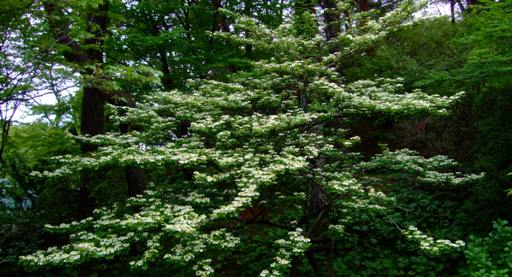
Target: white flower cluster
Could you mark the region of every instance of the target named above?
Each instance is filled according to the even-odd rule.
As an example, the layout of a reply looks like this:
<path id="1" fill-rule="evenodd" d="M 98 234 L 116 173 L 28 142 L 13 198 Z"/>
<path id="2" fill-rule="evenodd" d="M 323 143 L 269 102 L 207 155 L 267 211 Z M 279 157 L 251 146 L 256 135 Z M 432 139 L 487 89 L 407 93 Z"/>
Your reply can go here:
<path id="1" fill-rule="evenodd" d="M 270 269 L 266 270 L 263 270 L 260 274 L 261 277 L 274 276 L 283 276 L 289 267 L 291 267 L 291 262 L 293 257 L 301 255 L 310 247 L 310 240 L 303 235 L 303 230 L 300 228 L 298 228 L 294 231 L 288 231 L 288 239 L 280 239 L 274 242 L 278 246 L 278 251 L 273 263 L 270 265 Z"/>
<path id="2" fill-rule="evenodd" d="M 56 177 L 74 174 L 83 170 L 97 170 L 104 167 L 129 165 L 152 170 L 192 170 L 192 179 L 173 175 L 139 196 L 131 198 L 110 208 L 97 209 L 91 218 L 58 226 L 47 226 L 53 232 L 71 232 L 69 244 L 59 248 L 51 248 L 20 258 L 23 264 L 34 267 L 75 265 L 94 259 L 111 259 L 120 255 L 128 255 L 131 244 L 144 247 L 137 257 L 128 257 L 132 268 L 143 270 L 154 264 L 165 263 L 182 266 L 200 276 L 213 275 L 218 253 L 224 255 L 236 247 L 243 252 L 248 242 L 239 238 L 247 235 L 234 228 L 241 212 L 257 203 L 285 204 L 297 211 L 272 211 L 271 215 L 283 219 L 285 226 L 297 226 L 299 221 L 294 213 L 303 213 L 309 197 L 308 187 L 312 182 L 325 190 L 333 210 L 344 216 L 329 228 L 339 235 L 350 230 L 349 226 L 358 220 L 369 218 L 368 214 L 385 209 L 392 201 L 384 193 L 366 184 L 368 172 L 397 171 L 417 176 L 416 180 L 423 182 L 461 184 L 477 180 L 480 175 L 466 175 L 442 171 L 457 164 L 443 156 L 425 159 L 410 150 L 386 151 L 368 162 L 357 164 L 357 155 L 345 150 L 360 141 L 358 137 L 347 137 L 349 132 L 328 126 L 355 115 L 380 112 L 396 115 L 407 115 L 421 113 L 443 114 L 460 96 L 440 97 L 416 91 L 405 93 L 400 79 L 365 80 L 343 85 L 336 71 L 330 67 L 330 58 L 366 47 L 383 36 L 386 31 L 373 21 L 368 21 L 369 34 L 361 36 L 355 32 L 346 37 L 349 47 L 325 59 L 303 58 L 303 53 L 315 53 L 323 45 L 320 36 L 306 42 L 289 35 L 285 26 L 276 31 L 257 27 L 254 21 L 242 18 L 241 23 L 251 30 L 251 39 L 221 34 L 224 38 L 254 45 L 274 54 L 270 61 L 255 62 L 252 72 L 240 72 L 227 77 L 231 82 L 197 80 L 189 82 L 185 91 L 158 92 L 148 97 L 146 102 L 133 107 L 113 108 L 120 111 L 113 118 L 115 122 L 137 122 L 143 131 L 126 134 L 107 134 L 91 138 L 83 137 L 79 139 L 101 146 L 98 150 L 85 156 L 66 156 L 59 159 L 63 166 L 55 171 L 33 174 L 41 176 Z M 275 242 L 277 252 L 268 270 L 261 271 L 260 276 L 283 276 L 291 266 L 292 259 L 304 253 L 311 244 L 302 229 L 298 228 Z M 431 239 L 412 227 L 404 235 L 420 241 L 420 247 L 434 254 L 461 247 L 463 243 Z M 182 122 L 191 122 L 190 132 L 178 138 L 174 130 Z M 400 13 L 383 17 L 381 24 L 403 19 L 407 11 L 405 6 Z M 299 99 L 302 94 L 308 97 L 309 107 L 301 107 Z M 272 226 L 265 226 L 271 234 L 275 231 Z"/>
<path id="3" fill-rule="evenodd" d="M 224 250 L 233 248 L 239 244 L 240 240 L 225 229 L 220 229 L 210 233 L 200 234 L 197 232 L 189 234 L 189 236 L 185 237 L 172 248 L 171 251 L 163 256 L 163 260 L 164 260 L 170 263 L 189 263 L 200 258 L 207 250 Z"/>
<path id="4" fill-rule="evenodd" d="M 20 262 L 28 267 L 55 266 L 76 265 L 92 259 L 111 259 L 116 256 L 127 252 L 130 244 L 128 242 L 133 238 L 133 234 L 129 234 L 125 236 L 107 235 L 105 238 L 91 233 L 84 232 L 76 235 L 76 241 L 69 244 L 61 248 L 53 247 L 48 248 L 46 251 L 38 251 L 31 255 L 23 256 L 20 257 Z"/>
<path id="5" fill-rule="evenodd" d="M 409 226 L 408 229 L 403 231 L 403 234 L 409 239 L 418 243 L 420 248 L 427 253 L 434 256 L 460 250 L 465 246 L 464 242 L 460 240 L 453 242 L 443 239 L 439 239 L 437 240 L 431 237 L 426 235 L 422 232 L 415 226 Z"/>
<path id="6" fill-rule="evenodd" d="M 247 164 L 242 168 L 240 169 L 241 177 L 236 180 L 236 184 L 239 190 L 233 201 L 226 205 L 220 207 L 212 212 L 211 219 L 215 219 L 234 214 L 251 205 L 254 200 L 260 195 L 257 189 L 261 186 L 265 186 L 272 185 L 277 176 L 284 174 L 286 172 L 294 172 L 306 168 L 308 164 L 303 157 L 299 157 L 291 155 L 273 157 L 273 160 L 269 166 L 265 167 L 257 167 L 257 163 L 253 160 L 251 165 Z"/>
<path id="7" fill-rule="evenodd" d="M 451 97 L 442 97 L 438 95 L 432 95 L 426 94 L 418 90 L 408 93 L 401 93 L 402 85 L 393 80 L 384 79 L 382 80 L 372 80 L 358 81 L 347 86 L 342 86 L 324 79 L 320 79 L 310 84 L 310 89 L 320 94 L 329 95 L 333 96 L 336 112 L 343 114 L 382 112 L 399 115 L 407 115 L 423 113 L 436 114 L 443 115 L 448 113 L 447 109 L 464 95 L 463 91 Z"/>
<path id="8" fill-rule="evenodd" d="M 195 265 L 194 264 L 193 269 L 195 272 L 196 276 L 202 277 L 205 276 L 209 276 L 213 274 L 214 273 L 214 269 L 210 265 L 212 261 L 211 259 L 204 259 L 200 261 Z"/>
<path id="9" fill-rule="evenodd" d="M 478 174 L 464 174 L 460 172 L 442 172 L 449 169 L 457 167 L 458 163 L 451 159 L 445 156 L 436 156 L 427 159 L 421 156 L 416 152 L 408 149 L 393 151 L 393 152 L 386 150 L 382 153 L 377 155 L 370 161 L 361 163 L 357 166 L 359 170 L 390 173 L 395 172 L 407 173 L 416 177 L 418 182 L 434 185 L 462 185 L 479 181 L 484 177 L 484 173 Z"/>

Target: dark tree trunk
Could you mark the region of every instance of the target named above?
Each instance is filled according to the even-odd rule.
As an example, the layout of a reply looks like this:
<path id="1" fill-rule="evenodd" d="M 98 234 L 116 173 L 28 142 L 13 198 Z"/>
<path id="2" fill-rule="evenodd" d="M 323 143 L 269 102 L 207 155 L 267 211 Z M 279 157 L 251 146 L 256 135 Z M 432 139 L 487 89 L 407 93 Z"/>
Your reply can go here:
<path id="1" fill-rule="evenodd" d="M 331 243 L 330 247 L 328 251 L 327 258 L 327 276 L 329 277 L 333 277 L 335 276 L 334 265 L 334 248 L 331 240 L 330 244 Z"/>
<path id="2" fill-rule="evenodd" d="M 125 176 L 127 183 L 127 188 L 128 196 L 133 197 L 139 194 L 142 194 L 145 189 L 145 171 L 140 168 L 135 167 L 131 166 L 126 166 L 124 169 Z"/>
<path id="3" fill-rule="evenodd" d="M 455 0 L 450 0 L 450 5 L 451 19 L 451 23 L 455 23 Z"/>
<path id="4" fill-rule="evenodd" d="M 105 101 L 102 93 L 99 89 L 91 87 L 83 87 L 84 92 L 82 100 L 80 129 L 82 134 L 94 136 L 103 132 L 104 122 L 104 105 Z M 81 183 L 79 193 L 79 200 L 81 207 L 79 214 L 82 217 L 86 217 L 92 213 L 96 205 L 94 199 L 91 195 L 91 190 L 95 182 L 97 182 L 97 175 L 94 171 L 86 170 L 81 173 Z M 85 143 L 81 143 L 81 149 L 82 153 L 87 153 L 95 151 L 98 147 L 96 145 Z"/>
<path id="5" fill-rule="evenodd" d="M 108 24 L 108 1 L 105 1 L 95 9 L 87 12 L 87 30 L 92 36 L 81 42 L 75 41 L 69 35 L 69 24 L 60 6 L 49 0 L 43 3 L 51 30 L 57 42 L 67 47 L 63 54 L 67 61 L 83 68 L 89 67 L 81 72 L 83 78 L 91 75 L 94 79 L 95 70 L 90 68 L 101 68 L 104 61 L 104 55 L 103 46 Z M 104 107 L 107 99 L 104 91 L 89 82 L 84 82 L 81 115 L 80 130 L 82 135 L 94 136 L 100 134 L 104 131 Z M 79 216 L 85 217 L 91 214 L 96 205 L 90 191 L 98 178 L 97 172 L 87 170 L 81 173 L 81 184 L 79 194 L 80 209 Z M 133 196 L 142 193 L 145 187 L 145 175 L 142 169 L 130 166 L 126 166 L 124 170 L 127 186 L 128 195 Z M 169 66 L 164 52 L 161 57 L 164 68 L 164 85 L 167 89 L 171 86 Z M 82 153 L 89 153 L 97 150 L 97 145 L 82 143 L 81 148 Z M 124 125 L 119 127 L 122 134 L 129 131 L 128 125 Z M 132 100 L 122 104 L 131 106 L 135 105 Z M 113 101 L 116 106 L 120 104 Z"/>
<path id="6" fill-rule="evenodd" d="M 324 33 L 325 31 L 326 40 L 329 41 L 335 38 L 339 35 L 340 31 L 340 13 L 337 9 L 337 6 L 335 2 L 331 0 L 321 0 L 320 3 L 324 11 L 323 17 L 324 17 L 325 28 Z"/>
<path id="7" fill-rule="evenodd" d="M 102 91 L 97 88 L 89 87 L 83 87 L 83 94 L 81 110 L 81 116 L 80 129 L 82 134 L 94 136 L 102 133 L 104 128 L 104 109 L 105 99 Z M 85 143 L 81 143 L 81 152 L 86 153 L 91 152 L 96 150 L 97 146 Z"/>
<path id="8" fill-rule="evenodd" d="M 344 22 L 344 30 L 346 33 L 349 29 L 350 31 L 351 26 L 350 19 L 349 11 L 345 10 L 344 12 L 343 10 Z"/>
<path id="9" fill-rule="evenodd" d="M 362 11 L 369 11 L 369 5 L 368 0 L 359 0 L 359 10 Z"/>
<path id="10" fill-rule="evenodd" d="M 309 263 L 313 270 L 315 276 L 321 276 L 321 268 L 318 262 L 314 256 L 314 254 L 308 251 L 306 251 L 305 255 L 307 258 Z"/>
<path id="11" fill-rule="evenodd" d="M 305 89 L 299 92 L 299 103 L 302 109 L 305 110 L 307 109 L 308 104 L 307 95 Z"/>
<path id="12" fill-rule="evenodd" d="M 316 215 L 323 211 L 329 204 L 329 200 L 327 195 L 323 189 L 317 184 L 312 184 L 309 186 L 308 197 L 308 214 L 312 215 Z M 317 164 L 323 162 L 321 161 L 316 161 L 315 163 Z M 315 231 L 314 228 L 310 231 Z M 315 165 L 316 168 L 319 165 Z"/>
<path id="13" fill-rule="evenodd" d="M 296 257 L 295 256 L 292 260 L 291 264 L 290 277 L 300 277 L 300 273 L 299 269 L 300 263 L 300 258 Z"/>
<path id="14" fill-rule="evenodd" d="M 244 15 L 247 16 L 252 16 L 253 2 L 252 0 L 247 1 L 247 0 L 244 3 Z M 246 57 L 250 58 L 252 55 L 253 48 L 252 44 L 248 43 L 250 44 L 245 44 L 245 53 Z M 248 39 L 250 36 L 250 31 L 245 30 L 245 35 Z"/>
<path id="15" fill-rule="evenodd" d="M 146 178 L 145 171 L 139 167 L 131 166 L 125 166 L 124 171 L 127 188 L 127 193 L 129 197 L 133 197 L 139 194 L 142 194 L 145 189 L 146 182 Z M 130 125 L 126 123 L 120 125 L 120 133 L 124 134 L 130 131 Z M 129 95 L 126 99 L 130 99 L 128 105 L 129 106 L 134 106 L 136 102 L 134 102 Z"/>
<path id="16" fill-rule="evenodd" d="M 215 18 L 214 21 L 213 32 L 217 31 L 228 32 L 230 31 L 229 26 L 229 22 L 228 24 L 227 19 L 220 11 L 220 9 L 223 8 L 221 0 L 211 0 L 211 4 L 214 11 Z"/>
<path id="17" fill-rule="evenodd" d="M 173 88 L 173 83 L 171 75 L 170 67 L 168 62 L 167 53 L 165 50 L 161 50 L 159 54 L 159 56 L 162 66 L 162 72 L 163 74 L 161 80 L 162 84 L 165 89 L 169 90 Z"/>
<path id="18" fill-rule="evenodd" d="M 83 87 L 84 92 L 82 100 L 81 121 L 80 127 L 82 135 L 87 135 L 94 136 L 102 133 L 104 129 L 104 115 L 105 97 L 104 92 L 97 87 L 87 85 Z M 88 16 L 88 22 L 87 31 L 94 35 L 90 38 L 85 40 L 83 50 L 87 59 L 87 63 L 96 67 L 101 67 L 103 62 L 103 47 L 104 37 L 108 23 L 108 1 L 98 6 L 98 10 L 91 11 Z M 94 199 L 91 194 L 91 189 L 97 181 L 97 175 L 93 172 L 85 171 L 81 176 L 80 199 L 83 209 L 81 209 L 81 216 L 84 217 L 90 215 L 96 206 Z M 97 146 L 82 142 L 81 149 L 83 153 L 88 153 L 96 150 Z M 94 75 L 95 71 L 87 70 L 88 75 Z"/>
<path id="19" fill-rule="evenodd" d="M 44 1 L 43 5 L 50 28 L 56 42 L 64 46 L 66 50 L 63 50 L 64 58 L 70 63 L 82 67 L 82 77 L 95 74 L 94 70 L 90 68 L 100 68 L 103 62 L 103 57 L 104 53 L 102 48 L 108 24 L 108 12 L 109 8 L 108 1 L 105 1 L 95 9 L 87 12 L 87 25 L 86 29 L 92 36 L 82 42 L 76 41 L 69 35 L 69 27 L 71 24 L 68 20 L 63 11 L 66 7 L 60 6 L 56 2 L 50 1 Z M 105 97 L 103 91 L 93 84 L 86 84 L 83 88 L 83 92 L 80 127 L 82 135 L 87 135 L 94 136 L 103 132 L 104 124 L 104 111 Z M 86 171 L 81 174 L 81 185 L 79 193 L 79 199 L 81 207 L 79 212 L 79 216 L 85 217 L 89 215 L 96 206 L 90 193 L 92 185 L 96 182 L 97 176 L 92 172 Z M 81 149 L 82 153 L 88 153 L 97 149 L 97 146 L 82 142 Z M 87 65 L 90 69 L 85 69 Z"/>

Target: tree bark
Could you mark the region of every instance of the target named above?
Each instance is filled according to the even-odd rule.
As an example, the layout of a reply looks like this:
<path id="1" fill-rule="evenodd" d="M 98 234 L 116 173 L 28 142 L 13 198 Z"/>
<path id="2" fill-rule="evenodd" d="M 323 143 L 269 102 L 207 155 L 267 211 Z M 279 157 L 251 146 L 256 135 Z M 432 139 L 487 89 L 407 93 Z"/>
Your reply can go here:
<path id="1" fill-rule="evenodd" d="M 83 94 L 81 110 L 81 117 L 80 128 L 81 134 L 88 135 L 92 136 L 97 135 L 102 133 L 104 128 L 104 107 L 105 101 L 104 96 L 101 90 L 93 87 L 85 86 L 83 89 Z M 88 153 L 96 150 L 98 146 L 85 143 L 81 143 L 81 151 L 84 153 Z"/>
<path id="2" fill-rule="evenodd" d="M 323 15 L 325 27 L 324 32 L 325 32 L 326 40 L 329 41 L 335 38 L 339 35 L 340 31 L 340 13 L 337 9 L 336 1 L 328 0 L 321 0 L 319 1 L 324 11 Z"/>
<path id="3" fill-rule="evenodd" d="M 211 0 L 211 4 L 214 10 L 215 19 L 214 20 L 213 32 L 220 31 L 224 32 L 228 32 L 230 31 L 228 22 L 227 21 L 226 17 L 222 14 L 221 15 L 220 9 L 223 8 L 221 0 Z"/>
<path id="4" fill-rule="evenodd" d="M 450 0 L 450 5 L 451 19 L 451 23 L 455 23 L 455 8 L 454 10 L 455 4 L 455 0 Z"/>
<path id="5" fill-rule="evenodd" d="M 126 166 L 124 169 L 125 176 L 127 183 L 127 189 L 128 195 L 129 197 L 133 197 L 137 195 L 142 194 L 145 189 L 145 173 L 143 169 L 131 166 Z"/>
<path id="6" fill-rule="evenodd" d="M 299 266 L 300 268 L 300 258 L 298 257 L 293 257 L 291 264 L 290 277 L 299 277 L 300 275 Z"/>
<path id="7" fill-rule="evenodd" d="M 162 49 L 159 53 L 159 57 L 162 65 L 162 72 L 163 74 L 161 80 L 164 89 L 169 90 L 173 88 L 173 83 L 171 75 L 170 67 L 168 62 L 167 53 L 166 51 Z"/>
<path id="8" fill-rule="evenodd" d="M 244 1 L 244 15 L 247 16 L 252 16 L 253 5 L 253 1 L 252 0 L 246 1 L 248 0 Z M 249 44 L 245 44 L 245 56 L 249 58 L 252 57 L 253 47 L 251 43 L 247 43 Z M 245 30 L 245 35 L 248 39 L 250 36 L 250 31 Z"/>
<path id="9" fill-rule="evenodd" d="M 369 11 L 369 5 L 368 0 L 359 0 L 359 10 L 365 12 L 365 11 Z"/>
<path id="10" fill-rule="evenodd" d="M 146 185 L 146 176 L 145 171 L 141 168 L 134 166 L 129 165 L 124 167 L 124 171 L 127 188 L 127 194 L 129 197 L 133 197 L 137 195 L 142 194 L 145 189 Z M 120 124 L 120 130 L 121 134 L 129 133 L 130 129 L 130 125 L 128 123 Z M 129 96 L 125 99 L 130 99 L 127 105 L 132 107 L 135 105 L 135 101 Z"/>
<path id="11" fill-rule="evenodd" d="M 335 276 L 334 265 L 334 247 L 331 240 L 331 244 L 327 254 L 327 276 L 329 277 L 333 277 Z"/>
<path id="12" fill-rule="evenodd" d="M 64 47 L 63 54 L 64 58 L 70 63 L 84 68 L 80 73 L 84 79 L 88 76 L 96 74 L 92 68 L 96 67 L 99 68 L 103 62 L 103 57 L 104 53 L 102 48 L 108 24 L 108 12 L 109 8 L 108 1 L 105 1 L 95 9 L 87 12 L 87 24 L 86 29 L 92 36 L 82 42 L 76 41 L 70 37 L 68 28 L 71 24 L 67 19 L 63 11 L 63 7 L 59 6 L 53 1 L 44 1 L 43 5 L 48 23 L 51 31 L 56 41 Z M 88 82 L 84 82 L 83 91 L 80 128 L 82 135 L 88 135 L 93 136 L 103 132 L 104 124 L 104 108 L 105 100 L 104 93 L 95 85 Z M 89 215 L 96 206 L 90 192 L 92 185 L 96 180 L 97 176 L 92 172 L 86 171 L 81 174 L 81 183 L 79 195 L 79 199 L 81 207 L 79 214 L 84 217 Z M 81 149 L 82 153 L 89 153 L 96 150 L 97 146 L 86 143 L 81 143 Z M 88 66 L 87 70 L 83 67 Z"/>
<path id="13" fill-rule="evenodd" d="M 92 87 L 83 87 L 84 92 L 82 100 L 80 129 L 82 134 L 94 136 L 103 132 L 104 122 L 104 98 L 102 93 L 99 89 Z M 92 213 L 96 206 L 94 199 L 91 195 L 91 190 L 95 182 L 97 182 L 97 175 L 94 171 L 84 170 L 81 174 L 81 183 L 78 198 L 81 208 L 79 212 L 79 217 L 86 217 Z M 80 146 L 82 153 L 89 153 L 95 151 L 98 147 L 95 145 L 86 143 L 82 143 Z"/>

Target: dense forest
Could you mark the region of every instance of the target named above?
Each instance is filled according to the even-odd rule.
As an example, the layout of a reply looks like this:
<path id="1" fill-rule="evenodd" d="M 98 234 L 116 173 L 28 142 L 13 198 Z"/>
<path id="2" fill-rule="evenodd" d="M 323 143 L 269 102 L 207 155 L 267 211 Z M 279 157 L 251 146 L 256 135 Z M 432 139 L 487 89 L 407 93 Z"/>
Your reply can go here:
<path id="1" fill-rule="evenodd" d="M 9 276 L 512 276 L 512 265 L 512 187 L 512 1 L 504 0 L 101 0 L 0 0 L 0 275 Z M 435 7 L 446 7 L 447 14 L 435 16 Z"/>

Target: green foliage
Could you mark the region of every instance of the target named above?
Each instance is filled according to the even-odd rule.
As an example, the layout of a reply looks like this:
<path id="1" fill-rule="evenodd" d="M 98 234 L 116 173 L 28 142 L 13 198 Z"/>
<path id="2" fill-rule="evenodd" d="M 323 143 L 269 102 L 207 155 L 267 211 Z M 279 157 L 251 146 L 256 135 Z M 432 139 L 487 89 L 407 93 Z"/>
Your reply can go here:
<path id="1" fill-rule="evenodd" d="M 12 139 L 7 146 L 8 150 L 9 160 L 13 161 L 16 159 L 23 159 L 22 163 L 29 168 L 28 172 L 41 168 L 45 168 L 53 156 L 57 155 L 61 155 L 69 153 L 77 153 L 77 146 L 74 142 L 69 133 L 59 129 L 51 127 L 43 123 L 36 123 L 29 124 L 15 127 L 12 131 Z M 45 138 L 43 139 L 33 139 L 35 138 Z"/>
<path id="2" fill-rule="evenodd" d="M 510 42 L 510 3 L 506 1 L 480 1 L 479 5 L 472 6 L 471 11 L 464 14 L 464 18 L 454 24 L 449 23 L 448 18 L 434 18 L 420 20 L 399 28 L 399 30 L 380 40 L 381 44 L 365 50 L 362 54 L 345 60 L 343 72 L 348 80 L 357 80 L 366 76 L 389 77 L 403 76 L 405 89 L 419 87 L 429 94 L 453 95 L 462 89 L 468 97 L 459 104 L 458 112 L 446 120 L 439 118 L 432 118 L 423 122 L 426 128 L 417 130 L 421 125 L 411 125 L 407 131 L 399 134 L 403 136 L 418 134 L 416 143 L 410 143 L 408 138 L 392 138 L 391 144 L 395 147 L 409 147 L 430 154 L 443 151 L 464 161 L 464 167 L 487 173 L 483 181 L 465 191 L 456 192 L 469 198 L 465 204 L 452 206 L 451 211 L 462 205 L 467 212 L 467 216 L 460 212 L 457 226 L 466 226 L 461 229 L 469 232 L 487 232 L 492 220 L 509 216 L 510 202 L 504 192 L 511 185 L 509 175 L 512 154 L 510 144 L 510 90 L 511 86 L 509 74 L 505 73 L 510 66 L 510 51 L 505 50 Z"/>
<path id="3" fill-rule="evenodd" d="M 314 11 L 315 7 L 313 2 L 309 0 L 298 0 L 294 2 L 293 28 L 295 36 L 302 37 L 306 39 L 310 39 L 315 36 L 318 32 L 318 24 L 315 18 Z"/>
<path id="4" fill-rule="evenodd" d="M 63 200 L 64 194 L 68 193 L 70 188 L 74 185 L 62 186 L 57 186 L 58 183 L 51 180 L 46 180 L 42 181 L 33 178 L 30 174 L 32 171 L 37 170 L 56 168 L 57 165 L 52 157 L 57 155 L 74 154 L 78 153 L 78 146 L 68 133 L 59 129 L 49 126 L 43 123 L 33 123 L 13 128 L 10 139 L 6 146 L 6 162 L 2 169 L 3 176 L 8 182 L 3 184 L 2 187 L 6 192 L 6 197 L 15 199 L 13 206 L 7 208 L 12 212 L 27 209 L 27 208 L 44 207 L 48 213 L 48 217 L 44 219 L 53 221 L 60 218 L 71 211 L 62 212 L 62 205 L 66 206 L 69 202 Z M 74 176 L 70 176 L 71 181 Z"/>
<path id="5" fill-rule="evenodd" d="M 498 89 L 511 86 L 510 74 L 512 67 L 512 55 L 508 46 L 512 38 L 509 30 L 512 26 L 511 19 L 512 4 L 508 1 L 482 1 L 482 4 L 475 7 L 473 13 L 465 22 L 467 29 L 470 33 L 462 38 L 461 42 L 472 46 L 467 58 L 464 68 L 463 75 L 467 83 L 476 86 L 484 84 L 491 89 Z"/>
<path id="6" fill-rule="evenodd" d="M 470 276 L 509 276 L 512 270 L 512 257 L 510 251 L 512 244 L 512 227 L 508 226 L 508 221 L 500 220 L 493 223 L 493 231 L 486 237 L 471 236 L 468 242 L 467 248 L 464 252 L 467 259 L 468 267 L 464 273 Z"/>
<path id="7" fill-rule="evenodd" d="M 70 43 L 55 49 L 38 0 L 28 7 L 7 0 L 9 7 L 21 7 L 21 13 L 7 11 L 26 37 L 17 40 L 25 52 L 28 44 L 42 47 L 22 57 L 38 57 L 50 70 L 42 76 L 53 94 L 78 71 L 81 85 L 99 89 L 108 100 L 106 132 L 95 136 L 72 136 L 60 127 L 80 126 L 81 89 L 73 96 L 59 98 L 58 104 L 34 106 L 33 112 L 44 116 L 53 127 L 40 123 L 16 126 L 6 146 L 1 195 L 5 207 L 1 211 L 0 263 L 7 264 L 7 274 L 18 270 L 14 263 L 35 274 L 161 275 L 171 273 L 178 276 L 272 276 L 297 275 L 383 276 L 510 275 L 509 256 L 510 228 L 505 221 L 497 221 L 488 237 L 481 237 L 493 219 L 509 216 L 504 189 L 510 187 L 509 114 L 509 3 L 483 2 L 464 14 L 464 19 L 452 24 L 445 18 L 412 20 L 412 14 L 423 4 L 413 1 L 370 3 L 376 9 L 359 13 L 350 1 L 320 1 L 321 5 L 336 4 L 341 17 L 340 34 L 327 42 L 319 33 L 324 26 L 317 11 L 329 12 L 312 1 L 150 1 L 109 1 L 109 27 L 101 42 L 77 49 L 86 53 L 100 47 L 105 59 L 101 65 L 62 62 L 62 58 L 41 57 L 39 50 L 67 54 L 75 50 Z M 368 148 L 368 135 L 357 130 L 362 119 L 369 119 L 371 127 L 430 116 L 427 122 L 444 122 L 455 105 L 463 108 L 469 104 L 475 106 L 469 121 L 478 131 L 477 143 L 462 165 L 444 155 L 420 156 L 424 149 L 405 150 L 397 138 L 375 155 Z M 82 1 L 54 2 L 63 9 L 66 32 L 75 42 L 88 44 L 98 27 L 86 21 L 104 1 Z M 80 219 L 79 180 L 86 173 L 97 178 L 88 188 L 98 207 L 90 217 Z M 125 168 L 144 169 L 147 182 L 144 193 L 126 198 Z M 77 142 L 98 146 L 96 151 L 80 155 Z M 16 91 L 2 90 L 2 96 L 18 96 L 25 88 Z M 27 29 L 27 12 L 37 24 Z M 390 136 L 380 129 L 378 137 Z M 435 134 L 427 137 L 436 144 Z M 47 66 L 57 62 L 64 66 Z"/>
<path id="8" fill-rule="evenodd" d="M 344 64 L 346 68 L 345 73 L 350 80 L 365 78 L 372 76 L 391 78 L 398 76 L 402 77 L 406 88 L 419 87 L 430 93 L 436 93 L 444 95 L 450 95 L 459 91 L 461 82 L 459 75 L 451 73 L 454 69 L 459 69 L 464 62 L 467 47 L 461 47 L 456 41 L 447 38 L 455 37 L 460 31 L 461 27 L 450 23 L 448 18 L 441 17 L 418 20 L 400 28 L 381 40 L 381 43 L 363 55 L 347 59 Z"/>
<path id="9" fill-rule="evenodd" d="M 482 186 L 477 188 L 478 198 L 474 201 L 481 211 L 486 211 L 489 223 L 498 218 L 507 218 L 510 207 L 510 199 L 505 194 L 505 190 L 511 187 L 511 180 L 507 175 L 510 170 L 512 147 L 508 138 L 512 135 L 510 126 L 511 118 L 509 110 L 512 100 L 512 84 L 509 72 L 512 64 L 511 56 L 506 45 L 510 44 L 511 4 L 507 1 L 492 2 L 484 0 L 481 5 L 476 6 L 464 24 L 467 34 L 460 38 L 461 43 L 472 45 L 463 68 L 461 72 L 467 86 L 472 88 L 470 92 L 475 124 L 478 134 L 474 151 L 475 167 L 488 173 L 488 178 Z"/>
<path id="10" fill-rule="evenodd" d="M 150 272 L 160 267 L 187 275 L 235 274 L 242 272 L 252 275 L 281 276 L 292 270 L 309 271 L 302 256 L 314 247 L 325 247 L 325 242 L 352 259 L 334 258 L 333 266 L 348 274 L 356 262 L 360 268 L 367 261 L 385 262 L 390 274 L 399 274 L 394 268 L 395 262 L 378 254 L 363 254 L 381 243 L 382 252 L 394 257 L 406 249 L 415 255 L 419 261 L 434 263 L 428 255 L 435 254 L 435 259 L 450 259 L 462 244 L 427 238 L 417 232 L 402 232 L 402 226 L 411 225 L 396 207 L 398 203 L 382 186 L 383 182 L 398 185 L 403 179 L 378 178 L 378 167 L 410 175 L 405 186 L 420 182 L 442 186 L 460 186 L 477 181 L 480 176 L 440 171 L 455 163 L 445 157 L 423 158 L 410 151 L 386 152 L 369 162 L 363 162 L 349 148 L 359 140 L 329 126 L 338 120 L 350 121 L 352 117 L 364 114 L 388 114 L 397 117 L 426 114 L 445 114 L 461 95 L 450 98 L 426 95 L 420 91 L 404 92 L 400 80 L 380 79 L 374 81 L 364 80 L 344 84 L 335 70 L 325 65 L 333 60 L 317 58 L 327 53 L 316 37 L 304 44 L 304 38 L 291 37 L 286 25 L 274 32 L 242 18 L 239 27 L 250 26 L 254 37 L 240 41 L 239 37 L 222 35 L 233 42 L 253 43 L 256 51 L 266 52 L 272 58 L 253 63 L 251 71 L 236 73 L 225 77 L 229 82 L 202 80 L 192 81 L 181 91 L 157 92 L 135 107 L 111 108 L 118 111 L 113 120 L 123 124 L 136 120 L 140 129 L 126 134 L 111 133 L 81 140 L 98 145 L 98 150 L 86 156 L 64 156 L 59 159 L 62 167 L 54 171 L 37 172 L 32 175 L 48 178 L 76 175 L 83 170 L 97 170 L 134 164 L 151 172 L 163 172 L 170 167 L 175 170 L 153 175 L 152 184 L 144 194 L 95 211 L 93 216 L 77 222 L 46 227 L 50 232 L 71 233 L 69 244 L 52 248 L 21 257 L 21 263 L 28 269 L 51 269 L 111 261 L 129 266 L 133 272 Z M 421 274 L 428 272 L 412 259 L 401 260 L 400 268 Z M 181 122 L 191 122 L 188 136 L 178 137 L 173 132 Z M 377 264 L 368 263 L 360 274 L 365 275 L 376 274 Z M 347 48 L 361 48 L 361 40 L 354 38 Z M 362 171 L 376 171 L 372 178 L 358 173 Z M 329 252 L 322 252 L 316 255 L 323 261 Z M 272 41 L 260 49 L 261 41 Z M 257 254 L 258 262 L 247 258 Z"/>
<path id="11" fill-rule="evenodd" d="M 13 127 L 9 140 L 6 145 L 5 154 L 6 163 L 2 167 L 2 181 L 0 185 L 2 204 L 0 211 L 1 222 L 0 227 L 1 236 L 0 245 L 0 261 L 2 269 L 1 274 L 12 274 L 17 271 L 18 256 L 22 253 L 30 253 L 44 245 L 46 233 L 42 227 L 47 222 L 58 222 L 73 215 L 73 211 L 77 209 L 72 198 L 73 190 L 69 187 L 50 180 L 36 180 L 29 175 L 31 171 L 44 169 L 55 168 L 55 164 L 52 160 L 53 155 L 78 154 L 78 146 L 65 131 L 40 123 L 34 123 L 25 125 Z"/>

